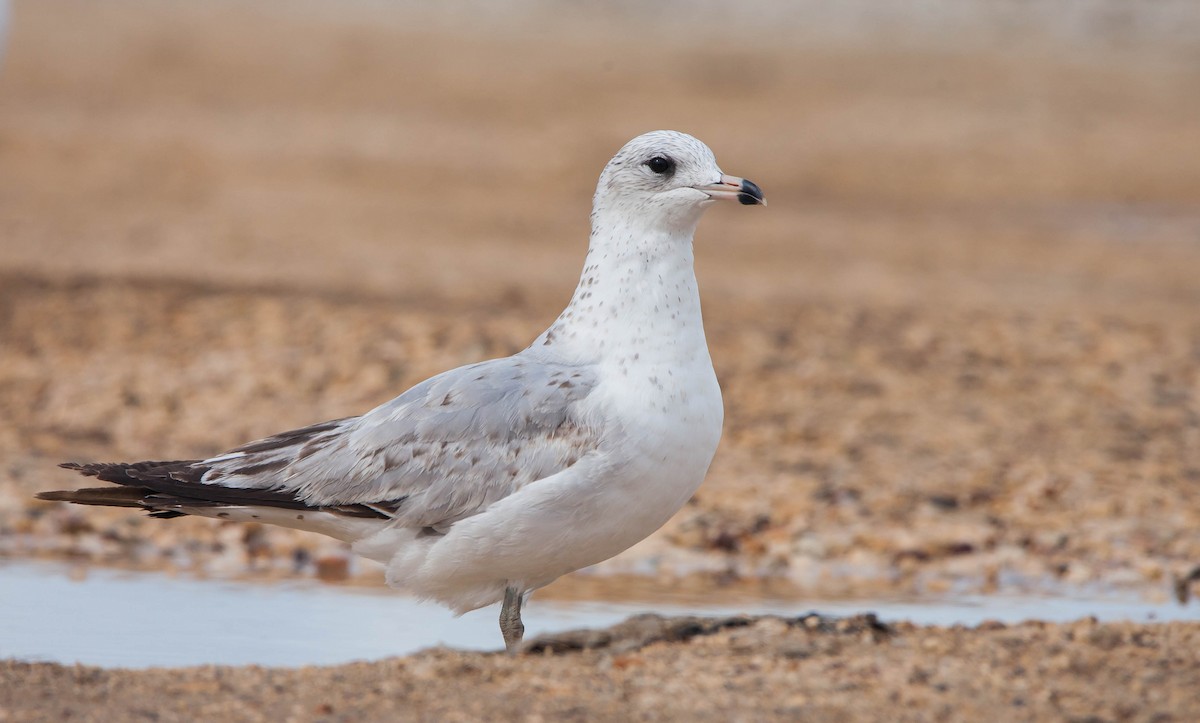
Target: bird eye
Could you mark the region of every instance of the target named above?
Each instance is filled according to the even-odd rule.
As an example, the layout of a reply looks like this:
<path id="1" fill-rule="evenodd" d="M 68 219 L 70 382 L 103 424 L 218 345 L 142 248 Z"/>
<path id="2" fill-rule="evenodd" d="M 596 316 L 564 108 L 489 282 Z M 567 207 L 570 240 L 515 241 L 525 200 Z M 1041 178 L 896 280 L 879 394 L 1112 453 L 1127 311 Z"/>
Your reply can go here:
<path id="1" fill-rule="evenodd" d="M 674 161 L 662 156 L 655 156 L 648 160 L 645 164 L 653 173 L 661 175 L 673 173 L 675 166 Z"/>

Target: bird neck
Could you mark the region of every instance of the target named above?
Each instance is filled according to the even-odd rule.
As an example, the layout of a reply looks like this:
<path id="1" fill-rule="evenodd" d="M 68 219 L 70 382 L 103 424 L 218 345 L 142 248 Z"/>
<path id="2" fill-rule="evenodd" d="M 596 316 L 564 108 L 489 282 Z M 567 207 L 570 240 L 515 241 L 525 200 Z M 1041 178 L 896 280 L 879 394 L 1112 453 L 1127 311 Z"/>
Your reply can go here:
<path id="1" fill-rule="evenodd" d="M 611 360 L 619 364 L 680 364 L 708 359 L 697 285 L 693 266 L 692 229 L 654 230 L 594 222 L 590 246 L 580 280 L 571 301 L 555 322 L 531 345 L 530 350 L 581 363 L 597 363 Z"/>

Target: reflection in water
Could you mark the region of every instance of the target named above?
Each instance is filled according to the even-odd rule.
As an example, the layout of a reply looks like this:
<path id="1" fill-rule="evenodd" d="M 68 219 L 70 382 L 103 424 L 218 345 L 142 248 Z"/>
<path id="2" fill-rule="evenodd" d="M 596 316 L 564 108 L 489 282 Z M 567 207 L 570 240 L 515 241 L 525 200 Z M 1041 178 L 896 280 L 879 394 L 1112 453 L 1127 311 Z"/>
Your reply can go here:
<path id="1" fill-rule="evenodd" d="M 312 582 L 272 584 L 203 580 L 97 569 L 73 577 L 71 566 L 36 563 L 0 563 L 0 597 L 4 602 L 4 614 L 0 616 L 0 657 L 121 667 L 180 666 L 206 664 L 295 666 L 379 659 L 439 645 L 492 651 L 503 647 L 495 628 L 496 610 L 487 608 L 456 619 L 439 605 L 419 603 L 396 592 L 330 586 Z M 533 598 L 527 618 L 527 637 L 579 627 L 604 627 L 638 613 L 725 615 L 762 614 L 802 615 L 814 610 L 835 616 L 872 611 L 885 621 L 907 620 L 924 624 L 976 624 L 984 620 L 1015 622 L 1030 619 L 1064 621 L 1092 615 L 1102 620 L 1200 620 L 1200 605 L 1151 604 L 1123 599 L 973 596 L 964 598 L 895 601 L 882 599 L 824 601 L 740 596 L 708 606 L 695 596 L 671 597 L 667 603 L 648 600 L 643 590 L 638 602 L 591 602 Z"/>

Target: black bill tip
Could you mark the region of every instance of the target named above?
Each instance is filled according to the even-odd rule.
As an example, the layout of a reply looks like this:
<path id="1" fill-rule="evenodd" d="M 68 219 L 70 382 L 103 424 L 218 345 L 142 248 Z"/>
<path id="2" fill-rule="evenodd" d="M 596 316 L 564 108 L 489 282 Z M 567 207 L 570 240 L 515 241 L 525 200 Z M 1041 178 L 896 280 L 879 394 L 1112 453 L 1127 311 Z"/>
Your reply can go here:
<path id="1" fill-rule="evenodd" d="M 740 190 L 737 197 L 739 202 L 743 205 L 765 205 L 765 199 L 759 186 L 752 181 L 743 179 Z"/>

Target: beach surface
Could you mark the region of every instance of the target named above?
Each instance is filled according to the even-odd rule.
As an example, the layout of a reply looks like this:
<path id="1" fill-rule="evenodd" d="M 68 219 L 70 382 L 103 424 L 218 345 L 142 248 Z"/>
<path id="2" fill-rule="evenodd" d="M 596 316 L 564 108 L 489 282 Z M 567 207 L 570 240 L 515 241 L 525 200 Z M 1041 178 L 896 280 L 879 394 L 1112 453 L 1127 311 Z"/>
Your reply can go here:
<path id="1" fill-rule="evenodd" d="M 76 483 L 58 461 L 200 458 L 278 431 L 363 412 L 436 372 L 520 349 L 553 320 L 573 290 L 584 256 L 591 191 L 603 163 L 627 138 L 659 126 L 691 132 L 710 144 L 726 172 L 754 179 L 768 195 L 767 209 L 715 208 L 702 223 L 695 248 L 709 343 L 726 402 L 724 439 L 704 487 L 665 528 L 624 555 L 539 593 L 554 598 L 587 596 L 590 575 L 633 575 L 657 585 L 701 590 L 762 580 L 815 597 L 1079 592 L 1135 594 L 1151 601 L 1186 600 L 1200 590 L 1200 101 L 1200 12 L 1185 2 L 1122 13 L 1118 3 L 1084 3 L 1058 25 L 1050 2 L 885 22 L 871 13 L 821 14 L 811 2 L 754 19 L 698 18 L 675 34 L 653 10 L 572 11 L 553 4 L 519 3 L 503 18 L 362 3 L 182 3 L 15 1 L 0 78 L 0 555 L 191 574 L 380 583 L 378 569 L 348 560 L 338 543 L 300 533 L 187 518 L 165 523 L 120 510 L 72 508 L 33 501 L 34 493 Z M 842 626 L 770 618 L 691 636 L 518 657 L 448 650 L 334 668 L 119 671 L 8 661 L 0 678 L 0 719 L 268 719 L 777 717 L 959 719 L 1191 720 L 1200 706 L 1200 623 L 1073 623 L 955 628 L 872 625 L 853 617 Z M 130 633 L 162 620 L 131 606 Z"/>

